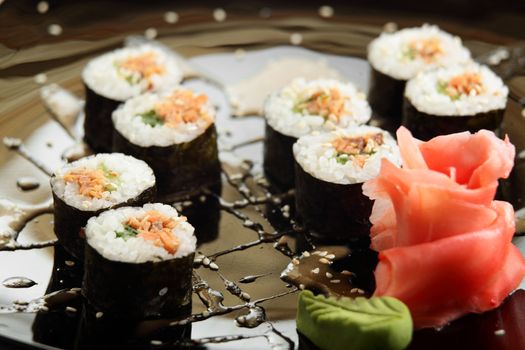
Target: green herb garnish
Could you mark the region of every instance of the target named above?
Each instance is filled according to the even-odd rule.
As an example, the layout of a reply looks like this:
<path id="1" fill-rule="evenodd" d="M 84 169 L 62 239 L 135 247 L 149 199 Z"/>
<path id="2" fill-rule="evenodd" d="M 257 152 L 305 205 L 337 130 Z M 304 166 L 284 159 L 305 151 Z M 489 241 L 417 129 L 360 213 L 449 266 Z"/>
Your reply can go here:
<path id="1" fill-rule="evenodd" d="M 155 110 L 151 110 L 149 111 L 139 115 L 142 119 L 143 123 L 150 126 L 155 127 L 159 125 L 163 125 L 164 123 L 164 119 L 163 119 L 159 116 L 156 114 Z"/>
<path id="2" fill-rule="evenodd" d="M 105 185 L 104 189 L 107 191 L 111 192 L 117 190 L 121 182 L 118 174 L 108 168 L 103 162 L 98 165 L 98 169 L 102 171 L 104 176 L 109 182 L 109 183 Z"/>
<path id="3" fill-rule="evenodd" d="M 450 95 L 448 91 L 447 92 L 448 84 L 446 81 L 438 81 L 436 88 L 438 92 L 438 93 L 449 96 L 452 100 L 456 100 L 460 98 L 460 94 Z"/>
<path id="4" fill-rule="evenodd" d="M 402 52 L 402 56 L 404 59 L 413 60 L 416 58 L 416 52 L 414 48 L 410 46 L 407 46 Z"/>
<path id="5" fill-rule="evenodd" d="M 340 153 L 335 157 L 337 162 L 338 163 L 344 165 L 350 160 L 349 155 L 344 153 Z"/>
<path id="6" fill-rule="evenodd" d="M 125 240 L 135 237 L 138 235 L 138 231 L 129 225 L 125 224 L 127 225 L 124 225 L 124 230 L 115 232 L 117 237 L 119 238 L 123 238 Z"/>

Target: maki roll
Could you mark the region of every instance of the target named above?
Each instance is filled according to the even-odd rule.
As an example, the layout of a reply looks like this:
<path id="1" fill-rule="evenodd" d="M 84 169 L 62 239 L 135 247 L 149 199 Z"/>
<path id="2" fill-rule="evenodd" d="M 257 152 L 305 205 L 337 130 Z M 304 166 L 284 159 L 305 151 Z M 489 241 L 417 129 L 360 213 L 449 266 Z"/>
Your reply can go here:
<path id="1" fill-rule="evenodd" d="M 174 55 L 158 45 L 147 44 L 118 49 L 100 56 L 90 61 L 84 69 L 82 75 L 86 93 L 84 131 L 84 139 L 94 152 L 107 152 L 111 150 L 113 131 L 111 116 L 112 112 L 122 103 L 128 99 L 148 91 L 154 91 L 179 84 L 182 78 L 182 72 Z"/>
<path id="2" fill-rule="evenodd" d="M 468 62 L 470 58 L 470 51 L 463 46 L 460 38 L 452 35 L 441 30 L 436 26 L 426 24 L 421 27 L 407 28 L 394 33 L 382 33 L 379 37 L 372 41 L 368 47 L 368 60 L 371 66 L 371 72 L 369 94 L 369 102 L 375 114 L 388 121 L 394 131 L 401 122 L 402 114 L 403 94 L 405 87 L 406 81 L 414 77 L 422 71 L 456 63 Z"/>
<path id="3" fill-rule="evenodd" d="M 121 154 L 115 153 L 111 154 L 102 154 L 86 157 L 66 165 L 54 173 L 50 180 L 54 202 L 54 231 L 59 241 L 66 251 L 78 259 L 83 259 L 84 247 L 83 228 L 89 219 L 105 210 L 125 205 L 139 205 L 151 201 L 155 198 L 155 177 L 151 168 L 143 161 Z"/>
<path id="4" fill-rule="evenodd" d="M 481 129 L 497 131 L 502 121 L 507 101 L 508 89 L 500 78 L 486 66 L 471 62 L 464 65 L 455 65 L 419 74 L 408 82 L 406 87 L 404 104 L 403 125 L 410 129 L 415 137 L 424 140 L 428 140 L 439 135 L 455 133 L 465 131 L 475 132 Z"/>
<path id="5" fill-rule="evenodd" d="M 125 153 L 145 161 L 151 166 L 157 179 L 159 202 L 172 202 L 186 196 L 198 193 L 204 187 L 210 188 L 220 184 L 220 163 L 218 158 L 217 135 L 214 123 L 215 112 L 206 95 L 195 93 L 188 89 L 179 87 L 174 90 L 162 93 L 149 93 L 130 99 L 113 113 L 113 120 L 115 127 L 113 146 L 114 151 Z"/>
<path id="6" fill-rule="evenodd" d="M 331 241 L 353 242 L 368 238 L 370 225 L 369 218 L 373 203 L 362 192 L 362 184 L 379 173 L 382 159 L 386 158 L 396 164 L 400 164 L 400 156 L 396 142 L 389 133 L 379 128 L 370 126 L 355 127 L 303 136 L 294 144 L 293 149 L 295 158 L 296 200 L 297 219 L 314 237 Z"/>
<path id="7" fill-rule="evenodd" d="M 314 80 L 308 81 L 299 77 L 279 91 L 269 96 L 264 107 L 264 112 L 266 121 L 264 145 L 264 167 L 265 175 L 278 190 L 285 191 L 294 186 L 294 164 L 292 147 L 299 137 L 309 134 L 314 131 L 323 131 L 365 123 L 370 119 L 371 111 L 364 94 L 360 93 L 352 83 L 325 79 Z"/>
<path id="8" fill-rule="evenodd" d="M 137 320 L 161 318 L 176 318 L 187 312 L 191 303 L 192 281 L 192 268 L 196 243 L 193 226 L 171 206 L 157 203 L 147 204 L 142 207 L 125 207 L 107 211 L 89 220 L 86 227 L 85 273 L 82 288 L 82 292 L 91 306 L 98 312 L 128 320 Z"/>

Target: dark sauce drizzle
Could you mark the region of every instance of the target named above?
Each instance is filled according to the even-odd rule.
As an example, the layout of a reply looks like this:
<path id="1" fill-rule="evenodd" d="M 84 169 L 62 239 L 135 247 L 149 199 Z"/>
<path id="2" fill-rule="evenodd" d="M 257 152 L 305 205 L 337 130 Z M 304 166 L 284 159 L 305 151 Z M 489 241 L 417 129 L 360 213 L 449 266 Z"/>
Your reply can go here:
<path id="1" fill-rule="evenodd" d="M 289 236 L 303 236 L 304 230 L 298 226 L 290 214 L 289 209 L 294 197 L 294 190 L 273 195 L 265 176 L 253 174 L 253 161 L 243 160 L 238 168 L 223 163 L 223 175 L 228 185 L 235 189 L 242 198 L 231 202 L 212 192 L 204 192 L 195 198 L 210 197 L 218 201 L 220 209 L 238 219 L 242 226 L 255 233 L 258 239 L 206 255 L 198 253 L 194 261 L 193 290 L 206 308 L 204 312 L 193 314 L 186 318 L 165 323 L 160 327 L 176 327 L 241 310 L 247 312 L 235 318 L 238 327 L 254 328 L 264 323 L 269 325 L 269 330 L 259 335 L 249 336 L 235 335 L 186 340 L 174 343 L 152 339 L 150 344 L 151 348 L 162 348 L 177 345 L 201 346 L 210 343 L 221 343 L 257 337 L 265 337 L 273 349 L 271 339 L 278 338 L 286 344 L 289 349 L 294 349 L 295 345 L 292 340 L 277 330 L 267 318 L 266 312 L 262 304 L 266 301 L 282 297 L 296 292 L 305 285 L 294 280 L 286 280 L 294 285 L 286 285 L 288 290 L 277 294 L 251 301 L 251 296 L 242 290 L 238 284 L 225 277 L 219 270 L 219 266 L 216 261 L 219 257 L 266 243 L 273 243 L 275 249 L 296 262 L 295 253 L 289 245 Z M 0 313 L 26 313 L 58 311 L 71 314 L 79 312 L 76 308 L 68 305 L 81 299 L 80 288 L 71 288 L 50 293 L 28 302 L 17 301 L 8 306 L 0 306 Z M 50 201 L 40 205 L 22 207 L 23 215 L 17 218 L 18 223 L 9 237 L 0 237 L 0 251 L 12 251 L 41 248 L 55 245 L 56 240 L 26 244 L 20 244 L 16 241 L 19 233 L 28 222 L 40 214 L 52 212 L 52 204 Z M 231 306 L 224 306 L 224 295 L 212 287 L 198 275 L 197 269 L 202 267 L 215 271 L 223 282 L 227 292 L 239 299 L 241 303 Z M 20 139 L 6 137 L 3 141 L 5 146 L 29 161 L 50 177 L 52 172 L 43 164 L 30 154 Z M 89 150 L 81 143 L 77 143 L 62 154 L 63 160 L 69 162 L 89 154 Z M 231 152 L 242 147 L 262 142 L 262 136 L 229 146 L 221 151 Z M 272 206 L 279 217 L 279 228 L 269 232 L 264 226 L 275 228 L 275 219 L 270 219 L 263 207 Z M 238 283 L 251 283 L 268 274 L 246 276 L 240 279 Z M 193 206 L 192 200 L 173 204 L 178 210 Z M 247 208 L 253 209 L 262 221 L 255 220 L 241 210 Z M 312 249 L 316 246 L 307 240 L 306 244 Z"/>

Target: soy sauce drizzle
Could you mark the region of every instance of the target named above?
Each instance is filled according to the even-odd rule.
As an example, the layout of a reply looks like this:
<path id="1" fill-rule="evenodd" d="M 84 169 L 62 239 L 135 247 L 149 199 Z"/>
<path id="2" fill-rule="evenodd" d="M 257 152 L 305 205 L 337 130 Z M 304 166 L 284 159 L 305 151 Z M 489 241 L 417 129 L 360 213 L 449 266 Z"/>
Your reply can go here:
<path id="1" fill-rule="evenodd" d="M 4 199 L 0 199 L 0 216 L 2 219 L 0 229 L 0 251 L 8 251 L 32 249 L 46 247 L 54 244 L 55 240 L 51 241 L 38 242 L 30 244 L 18 244 L 17 239 L 19 234 L 24 228 L 28 222 L 40 215 L 47 213 L 51 213 L 53 210 L 52 201 L 49 200 L 37 205 L 17 203 Z"/>
<path id="2" fill-rule="evenodd" d="M 29 288 L 37 284 L 38 283 L 26 277 L 12 277 L 5 279 L 2 283 L 3 286 L 7 288 Z"/>
<path id="3" fill-rule="evenodd" d="M 3 143 L 5 147 L 16 152 L 21 156 L 30 162 L 34 165 L 44 173 L 51 177 L 52 171 L 48 169 L 45 165 L 31 155 L 23 144 L 21 139 L 17 138 L 9 137 L 3 137 Z"/>
<path id="4" fill-rule="evenodd" d="M 239 200 L 230 203 L 214 193 L 205 192 L 201 195 L 212 196 L 218 200 L 220 210 L 227 212 L 239 220 L 241 225 L 257 234 L 258 239 L 235 247 L 196 258 L 195 268 L 202 266 L 217 272 L 219 268 L 215 261 L 218 257 L 266 243 L 276 243 L 276 249 L 288 257 L 293 257 L 293 250 L 287 245 L 277 243 L 283 237 L 303 232 L 302 228 L 296 226 L 294 220 L 288 216 L 286 208 L 280 207 L 279 212 L 283 214 L 281 219 L 288 223 L 289 229 L 268 232 L 261 224 L 240 210 L 250 207 L 271 227 L 275 227 L 259 205 L 280 205 L 285 201 L 293 199 L 294 190 L 279 194 L 270 193 L 268 181 L 262 176 L 253 174 L 253 161 L 243 160 L 238 168 L 232 169 L 228 164 L 223 164 L 223 173 L 228 184 L 243 197 Z M 214 316 L 227 314 L 239 310 L 247 310 L 246 314 L 237 317 L 236 321 L 239 326 L 251 328 L 267 323 L 271 328 L 269 332 L 254 336 L 217 337 L 186 341 L 192 344 L 201 344 L 231 341 L 259 337 L 265 337 L 273 348 L 271 340 L 274 334 L 285 341 L 290 349 L 294 348 L 293 341 L 281 333 L 267 320 L 266 313 L 261 303 L 297 292 L 300 288 L 293 288 L 281 293 L 252 301 L 250 296 L 241 289 L 238 284 L 228 279 L 218 271 L 227 291 L 241 300 L 241 304 L 230 306 L 223 305 L 224 297 L 222 293 L 212 288 L 194 270 L 193 279 L 193 291 L 205 305 L 207 311 L 191 315 L 187 318 L 169 323 L 170 327 L 204 320 Z M 20 302 L 9 307 L 2 307 L 3 312 L 34 312 L 56 310 L 67 312 L 74 312 L 78 310 L 66 305 L 71 299 L 80 297 L 79 289 L 58 291 L 26 303 Z M 8 148 L 17 152 L 47 174 L 52 173 L 27 152 L 20 139 L 12 138 L 5 138 L 4 143 Z M 13 240 L 9 240 L 9 244 L 0 245 L 0 249 L 13 251 L 18 250 L 40 248 L 54 245 L 56 240 L 23 245 L 17 243 L 15 235 Z M 62 156 L 64 160 L 71 161 L 86 155 L 88 151 L 84 144 L 78 143 L 64 152 Z M 261 137 L 230 146 L 232 151 L 239 148 L 262 141 Z M 258 278 L 269 274 L 247 276 L 238 281 L 241 283 L 252 283 Z M 192 201 L 188 200 L 176 204 L 183 209 L 192 205 Z M 46 209 L 50 213 L 52 209 L 50 204 Z M 152 342 L 151 346 L 158 346 L 157 342 Z"/>
<path id="5" fill-rule="evenodd" d="M 72 311 L 73 308 L 69 307 L 68 303 L 79 298 L 81 296 L 80 292 L 80 288 L 73 288 L 69 289 L 64 289 L 53 292 L 27 302 L 23 301 L 14 301 L 11 306 L 0 305 L 0 314 L 26 313 L 30 313 L 54 311 Z"/>
<path id="6" fill-rule="evenodd" d="M 249 306 L 249 310 L 248 314 L 238 316 L 235 320 L 236 324 L 241 327 L 254 328 L 258 326 L 266 321 L 266 314 L 264 308 L 255 305 L 250 307 Z"/>
<path id="7" fill-rule="evenodd" d="M 237 143 L 232 145 L 222 147 L 222 151 L 231 151 L 244 147 L 262 142 L 264 139 L 265 138 L 261 136 L 255 138 L 246 140 L 242 142 Z"/>
<path id="8" fill-rule="evenodd" d="M 26 176 L 27 177 L 22 177 L 18 178 L 16 183 L 18 188 L 23 191 L 30 191 L 38 188 L 40 185 L 39 181 L 35 178 Z"/>
<path id="9" fill-rule="evenodd" d="M 239 283 L 244 283 L 246 284 L 255 282 L 258 278 L 267 277 L 265 276 L 271 275 L 271 273 L 267 273 L 265 274 L 253 275 L 249 275 L 241 278 L 240 280 L 239 278 Z"/>

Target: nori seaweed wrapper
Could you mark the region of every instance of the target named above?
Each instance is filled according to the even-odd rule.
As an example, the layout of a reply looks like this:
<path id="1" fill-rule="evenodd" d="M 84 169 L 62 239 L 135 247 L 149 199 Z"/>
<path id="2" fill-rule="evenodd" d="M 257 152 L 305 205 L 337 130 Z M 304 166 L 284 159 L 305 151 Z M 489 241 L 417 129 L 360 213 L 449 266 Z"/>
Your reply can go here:
<path id="1" fill-rule="evenodd" d="M 126 201 L 107 208 L 100 209 L 95 211 L 85 210 L 81 210 L 69 205 L 53 192 L 54 208 L 54 231 L 60 243 L 69 254 L 82 261 L 84 258 L 84 248 L 85 238 L 81 230 L 90 218 L 98 215 L 104 211 L 124 206 L 134 206 L 143 204 L 154 201 L 156 194 L 156 187 L 153 185 L 145 190 L 137 196 Z"/>
<path id="2" fill-rule="evenodd" d="M 417 139 L 426 141 L 436 136 L 461 132 L 465 131 L 476 132 L 482 129 L 492 130 L 497 133 L 503 119 L 505 109 L 499 109 L 468 116 L 437 116 L 418 111 L 408 98 L 404 98 L 403 125 L 407 127 Z"/>
<path id="3" fill-rule="evenodd" d="M 271 185 L 277 189 L 275 190 L 284 192 L 294 187 L 294 166 L 293 145 L 297 140 L 297 138 L 283 134 L 274 129 L 266 122 L 265 125 L 264 151 L 263 156 L 264 162 L 263 166 L 265 174 Z"/>
<path id="4" fill-rule="evenodd" d="M 80 317 L 80 312 L 71 313 L 63 311 L 63 306 L 58 310 L 51 310 L 47 312 L 37 312 L 32 326 L 33 340 L 39 343 L 70 350 L 73 346 Z M 46 295 L 59 290 L 77 287 L 81 285 L 83 273 L 83 264 L 67 253 L 59 244 L 54 247 L 54 262 L 50 281 L 46 290 Z M 80 311 L 82 307 L 82 299 L 80 297 L 67 303 L 67 306 L 73 307 Z"/>
<path id="5" fill-rule="evenodd" d="M 312 236 L 330 241 L 355 242 L 368 239 L 370 227 L 369 217 L 371 213 L 373 202 L 362 193 L 362 183 L 350 184 L 337 184 L 318 179 L 306 172 L 299 164 L 295 161 L 295 172 L 296 186 L 295 201 L 298 221 L 309 231 Z"/>
<path id="6" fill-rule="evenodd" d="M 368 96 L 369 103 L 374 113 L 380 117 L 388 120 L 392 122 L 392 127 L 395 131 L 400 124 L 402 119 L 403 98 L 406 82 L 406 80 L 399 80 L 382 73 L 371 66 L 370 85 Z"/>
<path id="7" fill-rule="evenodd" d="M 189 142 L 163 147 L 157 146 L 143 147 L 132 143 L 116 130 L 113 136 L 113 151 L 127 154 L 144 161 L 153 169 L 157 183 L 158 201 L 169 203 L 177 200 L 185 196 L 190 196 L 202 192 L 203 188 L 214 189 L 221 181 L 221 167 L 218 156 L 216 125 L 211 125 L 205 132 L 193 140 Z"/>
<path id="8" fill-rule="evenodd" d="M 84 278 L 82 288 L 82 293 L 93 307 L 98 311 L 124 319 L 139 320 L 154 318 L 178 318 L 191 302 L 192 290 L 192 269 L 194 257 L 194 253 L 178 258 L 155 262 L 132 263 L 113 261 L 105 258 L 92 247 L 86 243 L 85 250 Z"/>
<path id="9" fill-rule="evenodd" d="M 209 195 L 201 195 L 184 199 L 192 202 L 192 204 L 186 207 L 183 206 L 182 210 L 178 212 L 181 216 L 185 216 L 195 229 L 194 233 L 197 239 L 197 243 L 198 245 L 215 240 L 219 234 L 219 225 L 221 214 L 219 199 L 217 197 Z M 216 193 L 221 193 L 221 184 L 220 184 L 213 189 L 212 190 Z"/>
<path id="10" fill-rule="evenodd" d="M 112 113 L 123 101 L 114 100 L 98 94 L 92 90 L 84 83 L 85 91 L 85 99 L 86 97 L 84 108 L 85 115 L 84 124 L 84 140 L 95 153 L 111 152 L 113 132 L 114 132 L 114 128 L 112 120 Z"/>
<path id="11" fill-rule="evenodd" d="M 89 302 L 85 301 L 78 328 L 74 349 L 152 349 L 151 339 L 171 344 L 191 339 L 191 324 L 172 326 L 168 325 L 172 322 L 191 315 L 191 303 L 187 305 L 181 313 L 183 316 L 179 318 L 165 319 L 139 320 L 134 320 L 122 318 L 118 315 L 107 314 L 105 313 L 97 318 L 97 311 Z M 174 347 L 169 348 L 184 349 L 185 347 L 178 346 Z"/>

